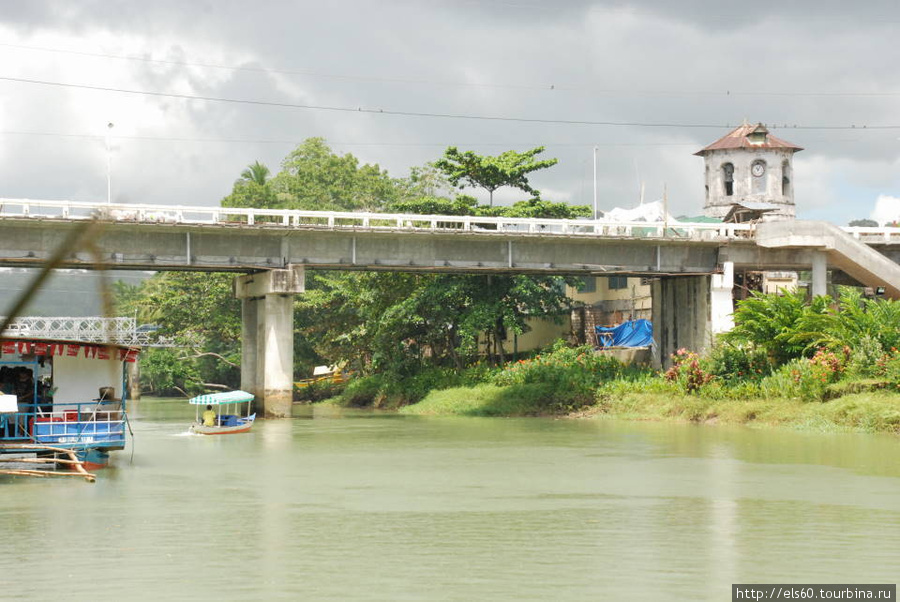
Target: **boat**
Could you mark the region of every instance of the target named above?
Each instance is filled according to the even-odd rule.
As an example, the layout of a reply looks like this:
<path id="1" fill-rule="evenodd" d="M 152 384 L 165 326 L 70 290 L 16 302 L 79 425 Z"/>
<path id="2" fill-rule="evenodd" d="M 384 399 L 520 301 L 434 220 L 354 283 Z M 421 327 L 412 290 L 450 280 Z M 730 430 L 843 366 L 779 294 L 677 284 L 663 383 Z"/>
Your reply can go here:
<path id="1" fill-rule="evenodd" d="M 23 338 L 1 338 L 0 346 L 0 462 L 23 460 L 28 463 L 57 464 L 62 468 L 77 459 L 88 471 L 108 465 L 110 451 L 123 450 L 126 442 L 127 411 L 127 365 L 137 361 L 139 349 L 126 345 Z"/>
<path id="2" fill-rule="evenodd" d="M 190 405 L 196 405 L 196 422 L 190 426 L 190 432 L 205 435 L 218 435 L 244 433 L 250 430 L 255 420 L 256 414 L 251 412 L 251 406 L 255 395 L 239 390 L 234 391 L 205 394 L 197 396 L 189 400 Z M 201 405 L 215 408 L 216 416 L 215 424 L 211 426 L 205 425 L 201 419 L 200 414 Z M 240 416 L 240 405 L 247 403 L 246 415 Z M 221 412 L 224 405 L 226 412 Z"/>

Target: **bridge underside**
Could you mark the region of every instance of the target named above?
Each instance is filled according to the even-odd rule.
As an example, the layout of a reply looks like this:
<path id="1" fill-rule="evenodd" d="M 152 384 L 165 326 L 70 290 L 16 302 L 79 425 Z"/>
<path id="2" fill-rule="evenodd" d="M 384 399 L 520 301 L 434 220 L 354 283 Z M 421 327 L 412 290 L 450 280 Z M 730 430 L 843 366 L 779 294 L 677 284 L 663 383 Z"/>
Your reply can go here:
<path id="1" fill-rule="evenodd" d="M 256 394 L 262 405 L 257 409 L 268 416 L 290 415 L 293 359 L 292 295 L 303 291 L 303 273 L 306 268 L 319 269 L 589 275 L 634 275 L 659 277 L 653 288 L 654 325 L 659 329 L 656 362 L 664 366 L 670 354 L 680 347 L 703 349 L 730 313 L 731 273 L 735 270 L 813 270 L 814 292 L 823 292 L 828 253 L 814 246 L 766 247 L 751 239 L 682 239 L 671 237 L 578 236 L 527 232 L 379 230 L 231 225 L 101 223 L 87 242 L 65 254 L 57 267 L 241 272 L 234 289 L 243 306 L 242 355 L 242 387 Z M 0 266 L 41 267 L 59 249 L 78 222 L 30 218 L 0 220 Z M 897 253 L 894 246 L 884 246 L 882 256 Z M 832 268 L 844 267 L 833 261 Z"/>

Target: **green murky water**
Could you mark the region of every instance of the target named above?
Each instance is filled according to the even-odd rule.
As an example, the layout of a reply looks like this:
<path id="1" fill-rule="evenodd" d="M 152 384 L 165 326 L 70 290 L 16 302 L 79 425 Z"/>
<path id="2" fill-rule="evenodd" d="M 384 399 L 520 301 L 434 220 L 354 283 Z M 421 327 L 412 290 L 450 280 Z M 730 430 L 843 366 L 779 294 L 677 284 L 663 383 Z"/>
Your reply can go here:
<path id="1" fill-rule="evenodd" d="M 686 425 L 540 419 L 423 418 L 300 407 L 292 420 L 258 422 L 250 434 L 225 437 L 186 436 L 193 409 L 187 403 L 144 399 L 134 409 L 135 446 L 114 456 L 114 467 L 101 472 L 96 485 L 77 480 L 2 479 L 0 487 L 0 599 L 69 600 L 729 600 L 732 582 L 896 582 L 900 573 L 900 439 L 890 436 L 803 433 Z"/>

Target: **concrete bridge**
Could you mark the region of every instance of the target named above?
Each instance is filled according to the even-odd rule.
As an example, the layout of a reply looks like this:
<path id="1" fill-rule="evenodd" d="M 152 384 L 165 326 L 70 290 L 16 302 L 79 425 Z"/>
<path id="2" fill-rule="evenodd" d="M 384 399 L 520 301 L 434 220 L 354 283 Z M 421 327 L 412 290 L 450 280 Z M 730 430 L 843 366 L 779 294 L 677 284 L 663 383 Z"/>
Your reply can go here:
<path id="1" fill-rule="evenodd" d="M 653 288 L 653 318 L 659 363 L 678 347 L 702 348 L 713 332 L 727 327 L 732 301 L 733 274 L 737 270 L 812 270 L 814 294 L 825 294 L 826 269 L 840 270 L 860 283 L 884 288 L 887 295 L 900 299 L 900 228 L 841 228 L 822 222 L 789 221 L 760 224 L 659 223 L 330 212 L 203 207 L 104 204 L 0 198 L 0 266 L 40 266 L 56 252 L 79 223 L 96 218 L 101 222 L 92 232 L 89 249 L 81 246 L 63 255 L 59 268 L 96 268 L 99 260 L 109 269 L 228 271 L 243 273 L 235 278 L 235 294 L 243 301 L 242 387 L 257 395 L 267 416 L 287 415 L 290 411 L 293 355 L 292 340 L 292 295 L 304 292 L 305 268 L 480 273 L 568 274 L 588 276 L 635 275 L 656 277 Z"/>

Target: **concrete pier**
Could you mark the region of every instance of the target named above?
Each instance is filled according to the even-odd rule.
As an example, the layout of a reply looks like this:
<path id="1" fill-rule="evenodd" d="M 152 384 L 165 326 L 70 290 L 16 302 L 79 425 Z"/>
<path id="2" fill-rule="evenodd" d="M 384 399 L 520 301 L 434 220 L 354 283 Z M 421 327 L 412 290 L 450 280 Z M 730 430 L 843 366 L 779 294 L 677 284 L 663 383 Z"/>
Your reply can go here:
<path id="1" fill-rule="evenodd" d="M 687 276 L 683 277 L 660 278 L 652 283 L 652 312 L 653 334 L 655 345 L 652 362 L 655 368 L 664 368 L 671 365 L 671 355 L 681 348 L 686 348 L 695 352 L 702 353 L 712 341 L 712 335 L 710 315 L 711 298 L 710 276 Z"/>
<path id="2" fill-rule="evenodd" d="M 234 295 L 242 301 L 242 351 L 241 388 L 256 395 L 255 406 L 256 412 L 264 417 L 290 417 L 292 402 L 293 376 L 293 295 L 305 291 L 305 274 L 302 266 L 289 266 L 289 269 L 278 269 L 237 277 L 234 281 Z"/>

